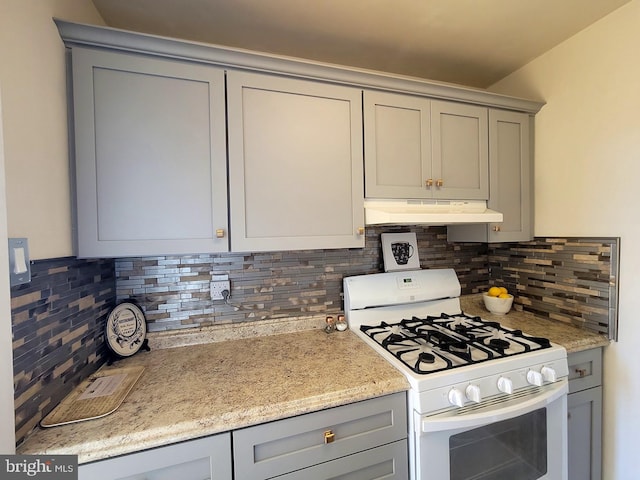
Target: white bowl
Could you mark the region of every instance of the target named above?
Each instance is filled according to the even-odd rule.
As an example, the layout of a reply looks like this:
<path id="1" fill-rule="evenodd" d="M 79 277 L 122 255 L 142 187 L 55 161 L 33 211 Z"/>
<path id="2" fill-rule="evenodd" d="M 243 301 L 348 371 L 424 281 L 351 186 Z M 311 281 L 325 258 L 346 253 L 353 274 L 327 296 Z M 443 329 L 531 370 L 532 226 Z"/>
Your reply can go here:
<path id="1" fill-rule="evenodd" d="M 493 297 L 483 293 L 483 298 L 485 306 L 487 310 L 494 314 L 499 315 L 503 315 L 510 311 L 513 301 L 513 295 L 509 294 L 509 298 L 503 298 Z"/>

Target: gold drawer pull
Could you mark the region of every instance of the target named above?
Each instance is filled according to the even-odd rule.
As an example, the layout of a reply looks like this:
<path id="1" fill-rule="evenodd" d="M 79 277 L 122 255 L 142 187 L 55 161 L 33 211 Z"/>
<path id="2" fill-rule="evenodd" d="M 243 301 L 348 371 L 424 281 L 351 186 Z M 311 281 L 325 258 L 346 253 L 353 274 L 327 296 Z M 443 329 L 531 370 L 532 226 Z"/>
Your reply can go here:
<path id="1" fill-rule="evenodd" d="M 443 183 L 444 183 L 442 179 L 438 179 L 436 182 L 436 187 L 440 188 L 443 187 Z"/>
<path id="2" fill-rule="evenodd" d="M 216 229 L 216 237 L 219 238 L 224 238 L 226 233 L 224 229 Z"/>
<path id="3" fill-rule="evenodd" d="M 427 179 L 425 182 L 425 186 L 429 188 L 429 187 L 433 186 L 433 179 Z"/>
<path id="4" fill-rule="evenodd" d="M 335 434 L 331 431 L 333 430 L 328 430 L 324 432 L 324 443 L 327 444 L 333 443 L 335 439 Z"/>
<path id="5" fill-rule="evenodd" d="M 587 376 L 587 370 L 585 369 L 575 369 L 576 373 L 578 373 L 579 377 L 582 378 L 586 376 Z"/>

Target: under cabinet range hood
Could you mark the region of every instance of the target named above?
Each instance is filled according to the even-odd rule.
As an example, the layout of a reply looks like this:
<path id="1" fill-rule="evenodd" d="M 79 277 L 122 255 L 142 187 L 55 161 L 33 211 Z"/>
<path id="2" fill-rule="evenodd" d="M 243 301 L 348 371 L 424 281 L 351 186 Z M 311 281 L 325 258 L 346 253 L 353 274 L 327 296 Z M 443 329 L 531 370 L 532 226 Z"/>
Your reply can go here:
<path id="1" fill-rule="evenodd" d="M 407 224 L 440 225 L 495 223 L 503 223 L 503 214 L 487 208 L 486 201 L 456 200 L 391 200 L 365 199 L 365 225 L 398 225 Z"/>

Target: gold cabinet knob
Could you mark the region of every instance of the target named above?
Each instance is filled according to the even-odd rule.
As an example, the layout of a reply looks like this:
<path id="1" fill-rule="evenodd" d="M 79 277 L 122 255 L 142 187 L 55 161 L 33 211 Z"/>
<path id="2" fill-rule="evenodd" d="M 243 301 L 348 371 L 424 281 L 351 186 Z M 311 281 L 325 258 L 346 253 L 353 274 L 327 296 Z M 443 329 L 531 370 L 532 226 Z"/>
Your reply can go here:
<path id="1" fill-rule="evenodd" d="M 430 179 L 425 180 L 425 185 L 428 189 L 429 188 L 433 185 L 433 179 L 429 178 Z"/>
<path id="2" fill-rule="evenodd" d="M 219 238 L 224 238 L 226 234 L 225 230 L 223 229 L 216 229 L 216 237 Z"/>
<path id="3" fill-rule="evenodd" d="M 441 179 L 437 179 L 435 183 L 436 187 L 440 188 L 441 187 L 443 186 L 443 180 Z"/>
<path id="4" fill-rule="evenodd" d="M 576 371 L 578 374 L 580 378 L 585 378 L 583 377 L 587 376 L 587 370 L 585 369 L 581 369 L 577 368 Z"/>
<path id="5" fill-rule="evenodd" d="M 335 439 L 335 434 L 331 431 L 333 430 L 328 430 L 324 432 L 324 443 L 326 444 L 333 443 Z"/>
<path id="6" fill-rule="evenodd" d="M 365 233 L 365 228 L 363 227 L 358 227 L 357 230 L 358 235 L 364 235 Z"/>
<path id="7" fill-rule="evenodd" d="M 499 232 L 501 231 L 501 227 L 497 225 L 493 227 L 493 231 L 495 232 Z"/>

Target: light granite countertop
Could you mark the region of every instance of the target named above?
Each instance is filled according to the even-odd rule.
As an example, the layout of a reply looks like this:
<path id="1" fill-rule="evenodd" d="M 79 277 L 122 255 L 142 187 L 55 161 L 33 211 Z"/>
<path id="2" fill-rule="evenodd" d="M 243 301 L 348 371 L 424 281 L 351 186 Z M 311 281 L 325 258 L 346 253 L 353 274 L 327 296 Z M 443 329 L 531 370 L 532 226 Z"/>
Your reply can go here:
<path id="1" fill-rule="evenodd" d="M 76 454 L 80 464 L 276 420 L 406 390 L 410 388 L 404 376 L 350 331 L 327 334 L 322 330 L 323 321 L 316 316 L 256 322 L 252 325 L 227 325 L 176 332 L 149 333 L 150 352 L 142 351 L 105 369 L 141 365 L 146 368 L 137 384 L 117 411 L 103 418 L 56 427 L 37 429 L 16 451 L 20 454 Z M 481 295 L 461 296 L 461 307 L 465 313 L 497 321 L 509 328 L 520 329 L 530 335 L 545 337 L 565 347 L 569 353 L 608 345 L 607 337 L 559 322 L 541 318 L 513 309 L 505 315 L 492 315 L 484 306 Z"/>
<path id="2" fill-rule="evenodd" d="M 572 353 L 593 348 L 603 347 L 609 345 L 609 340 L 603 335 L 576 327 L 559 321 L 551 320 L 535 316 L 531 313 L 519 311 L 512 307 L 511 311 L 503 315 L 496 315 L 489 312 L 485 307 L 481 294 L 461 296 L 461 307 L 464 313 L 471 315 L 476 315 L 488 320 L 494 320 L 507 328 L 518 329 L 529 335 L 547 338 L 557 344 L 564 346 L 568 353 Z"/>
<path id="3" fill-rule="evenodd" d="M 222 432 L 407 390 L 409 386 L 403 375 L 377 354 L 372 355 L 371 348 L 350 331 L 327 334 L 318 328 L 312 330 L 139 352 L 133 357 L 114 363 L 113 367 L 140 365 L 146 367 L 140 379 L 118 410 L 102 418 L 49 428 L 39 428 L 17 449 L 19 454 L 74 454 L 83 463 Z"/>

